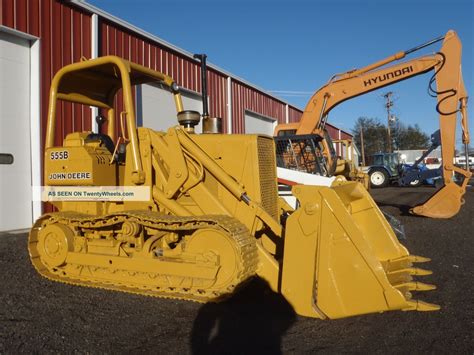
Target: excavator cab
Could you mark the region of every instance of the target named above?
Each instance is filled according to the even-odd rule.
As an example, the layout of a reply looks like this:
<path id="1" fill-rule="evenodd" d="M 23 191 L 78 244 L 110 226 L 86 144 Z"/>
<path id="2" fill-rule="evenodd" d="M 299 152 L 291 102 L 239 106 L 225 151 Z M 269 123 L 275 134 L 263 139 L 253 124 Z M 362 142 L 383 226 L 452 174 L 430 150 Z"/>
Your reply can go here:
<path id="1" fill-rule="evenodd" d="M 337 156 L 332 139 L 327 129 L 323 129 L 315 133 L 304 135 L 297 135 L 295 129 L 277 129 L 276 132 L 275 137 L 277 144 L 283 144 L 282 142 L 286 140 L 292 145 L 296 144 L 298 145 L 305 142 L 316 147 L 312 151 L 315 156 L 317 155 L 322 165 L 320 167 L 318 172 L 306 171 L 309 173 L 313 173 L 320 174 L 324 176 L 333 176 L 337 169 Z M 277 154 L 280 154 L 280 147 L 277 147 Z M 301 171 L 300 167 L 295 170 Z"/>
<path id="2" fill-rule="evenodd" d="M 412 255 L 398 240 L 379 208 L 359 183 L 335 180 L 331 186 L 292 185 L 292 193 L 299 203 L 295 210 L 278 197 L 275 152 L 275 143 L 270 136 L 257 135 L 194 134 L 193 130 L 200 113 L 183 110 L 179 89 L 171 77 L 114 56 L 108 56 L 69 65 L 61 69 L 52 81 L 45 147 L 45 184 L 56 189 L 99 188 L 141 188 L 149 192 L 147 196 L 131 200 L 92 199 L 55 201 L 56 212 L 46 213 L 37 220 L 30 232 L 28 246 L 31 261 L 38 272 L 48 279 L 75 285 L 95 287 L 151 296 L 206 302 L 220 301 L 236 291 L 254 276 L 267 281 L 273 291 L 281 293 L 300 315 L 324 319 L 395 310 L 437 310 L 438 306 L 412 299 L 412 292 L 431 290 L 434 286 L 414 281 L 414 275 L 430 275 L 430 271 L 414 267 L 414 263 L 425 262 L 429 259 Z M 133 85 L 155 80 L 169 87 L 176 104 L 179 125 L 162 132 L 136 126 L 132 90 Z M 101 136 L 91 136 L 91 132 L 73 132 L 55 147 L 56 105 L 59 100 L 107 109 L 107 134 L 116 146 L 112 153 Z M 122 138 L 126 143 L 126 155 L 124 165 L 113 159 Z M 114 97 L 121 87 L 124 99 L 124 107 L 117 116 Z M 316 146 L 296 145 L 302 153 Z M 116 126 L 121 126 L 119 138 L 114 136 Z"/>
<path id="3" fill-rule="evenodd" d="M 277 166 L 281 168 L 289 169 L 322 176 L 327 176 L 325 158 L 322 153 L 322 148 L 321 143 L 324 139 L 319 135 L 314 134 L 310 135 L 291 135 L 274 137 L 276 152 L 276 156 Z"/>

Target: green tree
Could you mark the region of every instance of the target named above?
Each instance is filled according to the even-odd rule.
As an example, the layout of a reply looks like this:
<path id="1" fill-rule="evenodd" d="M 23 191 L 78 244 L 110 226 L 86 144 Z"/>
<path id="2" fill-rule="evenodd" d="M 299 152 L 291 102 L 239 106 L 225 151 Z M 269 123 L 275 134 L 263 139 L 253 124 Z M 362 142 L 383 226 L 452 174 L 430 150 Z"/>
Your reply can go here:
<path id="1" fill-rule="evenodd" d="M 386 126 L 382 124 L 378 118 L 359 117 L 356 122 L 352 131 L 356 145 L 361 151 L 361 129 L 363 134 L 365 158 L 368 162 L 368 156 L 380 152 L 386 152 L 388 148 L 387 140 L 388 134 Z"/>
<path id="2" fill-rule="evenodd" d="M 397 131 L 396 140 L 398 148 L 396 148 L 401 150 L 420 149 L 427 149 L 430 145 L 430 139 L 428 135 L 422 131 L 418 125 L 416 124 L 413 126 L 410 125 L 406 126 L 400 123 L 399 127 Z"/>
<path id="3" fill-rule="evenodd" d="M 359 117 L 356 122 L 352 131 L 357 148 L 361 148 L 361 140 L 360 133 L 362 129 L 364 144 L 364 148 L 366 163 L 368 160 L 368 156 L 380 152 L 388 152 L 388 135 L 387 126 L 380 122 L 378 118 Z M 410 125 L 406 126 L 400 122 L 396 128 L 391 127 L 392 148 L 401 150 L 418 149 L 427 149 L 430 145 L 430 139 L 428 135 L 422 131 L 420 127 L 416 124 L 414 126 Z"/>

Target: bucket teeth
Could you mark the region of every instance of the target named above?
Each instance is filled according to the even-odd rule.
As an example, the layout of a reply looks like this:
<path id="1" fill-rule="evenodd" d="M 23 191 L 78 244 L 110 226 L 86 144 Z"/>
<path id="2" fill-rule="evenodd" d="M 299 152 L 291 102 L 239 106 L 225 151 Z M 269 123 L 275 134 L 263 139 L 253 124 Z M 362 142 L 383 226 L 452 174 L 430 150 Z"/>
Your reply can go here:
<path id="1" fill-rule="evenodd" d="M 409 267 L 408 268 L 400 269 L 387 272 L 387 276 L 392 277 L 392 276 L 396 276 L 402 274 L 412 275 L 421 276 L 431 275 L 432 271 L 419 268 Z"/>
<path id="2" fill-rule="evenodd" d="M 408 255 L 398 258 L 387 261 L 390 263 L 403 262 L 420 263 L 432 261 L 431 260 L 430 258 L 414 255 Z"/>
<path id="3" fill-rule="evenodd" d="M 416 300 L 411 300 L 406 302 L 410 305 L 406 308 L 402 310 L 405 311 L 410 311 L 414 310 L 419 311 L 436 311 L 442 308 L 438 305 L 422 301 Z"/>
<path id="4" fill-rule="evenodd" d="M 407 303 L 407 307 L 402 310 L 407 311 L 435 311 L 441 308 L 438 305 L 411 299 L 411 291 L 428 291 L 435 290 L 436 286 L 413 280 L 413 276 L 422 276 L 431 275 L 432 271 L 411 266 L 416 263 L 424 263 L 430 261 L 430 259 L 414 255 L 409 255 L 400 258 L 387 261 L 384 265 L 387 277 L 392 286 L 394 287 L 403 294 Z"/>
<path id="5" fill-rule="evenodd" d="M 409 262 L 416 263 L 421 263 L 430 262 L 431 260 L 430 258 L 413 255 L 410 255 L 405 258 L 411 261 Z"/>
<path id="6" fill-rule="evenodd" d="M 400 269 L 409 268 L 415 263 L 423 263 L 431 261 L 431 259 L 423 257 L 412 255 L 408 255 L 410 256 L 405 256 L 400 258 L 389 260 L 384 263 L 384 267 L 387 272 L 394 271 L 396 271 Z"/>
<path id="7" fill-rule="evenodd" d="M 430 261 L 431 259 L 412 255 L 400 258 L 391 260 L 385 263 L 386 274 L 392 286 L 402 293 L 404 296 L 406 301 L 407 307 L 402 309 L 405 311 L 411 310 L 415 311 L 432 311 L 439 310 L 440 306 L 426 302 L 412 299 L 411 291 L 426 291 L 435 290 L 437 286 L 416 281 L 413 280 L 413 276 L 424 276 L 432 274 L 432 271 L 411 266 L 415 263 L 421 263 Z"/>
<path id="8" fill-rule="evenodd" d="M 435 290 L 436 286 L 435 285 L 427 284 L 415 281 L 411 281 L 413 282 L 406 282 L 395 284 L 394 287 L 400 290 L 413 291 L 426 291 Z"/>

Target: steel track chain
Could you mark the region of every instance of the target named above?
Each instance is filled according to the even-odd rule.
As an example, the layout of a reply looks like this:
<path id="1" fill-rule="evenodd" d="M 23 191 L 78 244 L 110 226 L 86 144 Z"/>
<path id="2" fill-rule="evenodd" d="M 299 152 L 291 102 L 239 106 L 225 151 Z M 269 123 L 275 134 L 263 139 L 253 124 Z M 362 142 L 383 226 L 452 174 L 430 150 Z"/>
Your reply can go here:
<path id="1" fill-rule="evenodd" d="M 37 221 L 30 232 L 29 241 L 30 258 L 36 270 L 47 279 L 72 285 L 76 285 L 102 289 L 107 289 L 143 295 L 167 298 L 190 300 L 200 302 L 205 302 L 221 298 L 231 293 L 238 285 L 252 277 L 255 273 L 258 261 L 257 251 L 254 238 L 250 235 L 246 227 L 236 219 L 227 216 L 213 215 L 186 217 L 163 215 L 150 211 L 127 211 L 97 217 L 73 212 L 60 212 L 45 214 Z M 126 220 L 136 222 L 143 226 L 164 231 L 188 231 L 206 228 L 212 228 L 224 230 L 234 243 L 238 256 L 242 264 L 241 272 L 236 275 L 236 279 L 232 281 L 230 286 L 220 290 L 208 290 L 171 287 L 162 287 L 158 290 L 154 287 L 146 285 L 137 286 L 115 281 L 108 281 L 91 277 L 70 277 L 64 274 L 63 270 L 56 272 L 42 262 L 36 249 L 37 243 L 37 234 L 40 229 L 50 224 L 58 223 L 65 224 L 71 227 L 93 229 L 98 230 L 125 222 Z"/>

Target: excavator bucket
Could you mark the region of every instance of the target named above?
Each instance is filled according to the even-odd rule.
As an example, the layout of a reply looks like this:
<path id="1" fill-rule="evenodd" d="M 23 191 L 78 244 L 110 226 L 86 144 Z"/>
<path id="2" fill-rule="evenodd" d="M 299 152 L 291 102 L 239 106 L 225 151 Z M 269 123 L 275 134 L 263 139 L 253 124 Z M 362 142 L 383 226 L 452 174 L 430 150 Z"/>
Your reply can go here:
<path id="1" fill-rule="evenodd" d="M 453 182 L 451 182 L 441 188 L 423 204 L 416 206 L 409 211 L 413 214 L 433 218 L 450 218 L 457 214 L 464 203 L 463 195 L 465 194 L 467 182 L 469 181 L 469 177 L 464 179 L 464 183 L 460 186 Z"/>
<path id="2" fill-rule="evenodd" d="M 430 275 L 431 271 L 413 267 L 415 263 L 426 262 L 430 259 L 411 255 L 404 246 L 400 244 L 390 226 L 377 206 L 363 186 L 356 182 L 335 182 L 331 188 L 325 187 L 296 185 L 293 189 L 293 193 L 299 201 L 301 206 L 287 220 L 284 251 L 284 258 L 281 283 L 281 291 L 299 314 L 312 317 L 334 319 L 362 314 L 392 310 L 412 310 L 425 311 L 438 310 L 439 306 L 412 299 L 411 291 L 425 291 L 435 289 L 435 286 L 414 281 L 413 276 Z"/>

